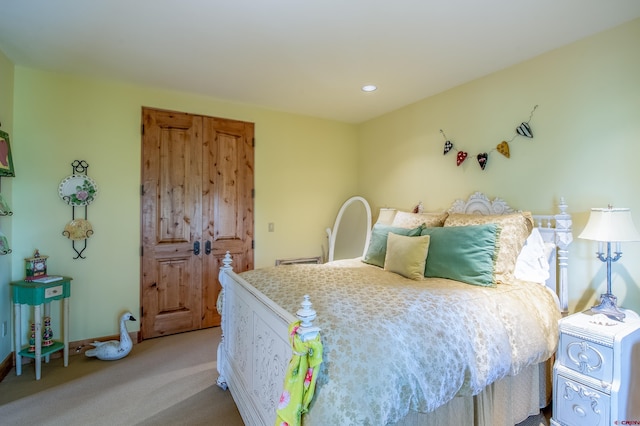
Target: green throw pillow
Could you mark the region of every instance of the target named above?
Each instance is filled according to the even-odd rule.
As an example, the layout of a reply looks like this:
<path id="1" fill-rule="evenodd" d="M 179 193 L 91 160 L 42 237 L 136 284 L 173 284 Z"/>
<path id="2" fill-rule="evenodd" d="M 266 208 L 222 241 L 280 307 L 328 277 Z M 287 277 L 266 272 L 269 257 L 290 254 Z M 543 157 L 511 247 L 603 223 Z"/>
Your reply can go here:
<path id="1" fill-rule="evenodd" d="M 368 249 L 362 261 L 383 268 L 386 254 L 387 240 L 389 232 L 393 232 L 395 234 L 407 236 L 419 236 L 423 228 L 422 226 L 410 229 L 394 227 L 386 225 L 376 224 L 373 228 Z"/>
<path id="2" fill-rule="evenodd" d="M 429 277 L 436 277 L 445 278 L 481 286 L 496 286 L 494 270 L 497 255 L 496 241 L 498 240 L 500 229 L 495 223 L 481 225 L 425 228 L 421 231 L 421 235 L 427 235 L 431 237 L 424 276 Z"/>

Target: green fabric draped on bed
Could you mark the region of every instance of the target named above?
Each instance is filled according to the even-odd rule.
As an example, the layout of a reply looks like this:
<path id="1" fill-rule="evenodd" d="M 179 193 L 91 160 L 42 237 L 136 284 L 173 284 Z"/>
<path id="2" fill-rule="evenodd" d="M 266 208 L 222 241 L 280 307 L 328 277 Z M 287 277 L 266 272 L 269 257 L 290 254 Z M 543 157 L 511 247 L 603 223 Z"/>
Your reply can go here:
<path id="1" fill-rule="evenodd" d="M 319 333 L 313 340 L 303 341 L 297 333 L 301 321 L 296 321 L 289 326 L 289 334 L 292 350 L 292 357 L 286 372 L 283 389 L 279 402 L 277 410 L 276 426 L 300 426 L 302 414 L 306 413 L 314 395 L 317 377 L 318 368 L 322 362 L 322 355 L 323 349 Z"/>

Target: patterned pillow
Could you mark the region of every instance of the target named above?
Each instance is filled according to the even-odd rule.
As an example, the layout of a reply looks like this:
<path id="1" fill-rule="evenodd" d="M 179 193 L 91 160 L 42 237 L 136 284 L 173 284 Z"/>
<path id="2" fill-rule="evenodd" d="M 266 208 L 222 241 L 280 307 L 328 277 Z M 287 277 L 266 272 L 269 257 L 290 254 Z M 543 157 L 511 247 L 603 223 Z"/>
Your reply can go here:
<path id="1" fill-rule="evenodd" d="M 534 222 L 530 212 L 518 212 L 513 214 L 501 215 L 483 215 L 452 213 L 449 214 L 445 221 L 444 226 L 463 226 L 493 223 L 497 224 L 500 228 L 500 232 L 498 242 L 498 251 L 495 268 L 496 283 L 507 283 L 512 280 L 516 262 L 519 254 L 534 226 Z"/>
<path id="2" fill-rule="evenodd" d="M 414 213 L 401 211 L 397 211 L 391 225 L 395 227 L 408 228 L 414 228 L 423 224 L 427 227 L 442 227 L 448 214 L 447 212 L 431 213 Z"/>
<path id="3" fill-rule="evenodd" d="M 391 232 L 397 234 L 407 236 L 419 236 L 422 229 L 422 226 L 413 229 L 401 228 L 378 224 L 375 224 L 372 230 L 369 246 L 365 255 L 362 261 L 374 265 L 381 267 L 384 267 L 387 245 L 388 234 Z"/>
<path id="4" fill-rule="evenodd" d="M 430 235 L 418 236 L 404 236 L 392 233 L 388 234 L 387 248 L 384 266 L 385 270 L 399 274 L 407 278 L 415 280 L 420 280 L 424 278 L 424 274 L 430 239 Z"/>

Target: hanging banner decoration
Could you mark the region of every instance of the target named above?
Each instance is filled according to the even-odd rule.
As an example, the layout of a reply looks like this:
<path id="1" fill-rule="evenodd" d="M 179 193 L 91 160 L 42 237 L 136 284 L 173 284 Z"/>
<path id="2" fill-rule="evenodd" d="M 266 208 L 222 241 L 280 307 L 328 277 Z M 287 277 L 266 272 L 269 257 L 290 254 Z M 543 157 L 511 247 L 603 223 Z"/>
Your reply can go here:
<path id="1" fill-rule="evenodd" d="M 457 160 L 456 158 L 457 166 L 460 166 L 465 160 L 467 156 L 467 153 L 462 151 L 459 151 L 457 155 Z"/>
<path id="2" fill-rule="evenodd" d="M 446 140 L 444 146 L 444 154 L 447 154 L 453 147 L 452 143 L 448 140 Z"/>
<path id="3" fill-rule="evenodd" d="M 496 146 L 496 150 L 503 155 L 508 158 L 510 158 L 510 154 L 509 145 L 506 141 L 502 141 L 501 143 Z"/>
<path id="4" fill-rule="evenodd" d="M 516 130 L 516 131 L 519 135 L 524 136 L 529 138 L 533 138 L 533 135 L 530 127 L 528 123 L 527 122 L 523 122 Z"/>
<path id="5" fill-rule="evenodd" d="M 533 138 L 533 132 L 529 124 L 538 105 L 535 105 L 530 114 L 529 120 L 516 127 L 514 135 L 508 140 L 504 140 L 498 144 L 494 149 L 488 152 L 482 152 L 476 155 L 477 161 L 482 170 L 484 170 L 488 162 L 489 154 L 494 150 L 505 156 L 506 158 L 510 158 L 510 150 L 509 143 L 513 141 L 518 136 L 522 136 L 531 139 Z M 443 156 L 453 150 L 457 151 L 456 160 L 456 165 L 459 166 L 466 160 L 468 153 L 464 151 L 457 150 L 451 140 L 447 138 L 443 130 L 441 128 L 440 132 L 443 136 L 445 140 L 443 154 Z"/>
<path id="6" fill-rule="evenodd" d="M 477 155 L 477 160 L 482 170 L 484 170 L 486 166 L 488 159 L 488 154 L 486 153 L 481 153 Z"/>

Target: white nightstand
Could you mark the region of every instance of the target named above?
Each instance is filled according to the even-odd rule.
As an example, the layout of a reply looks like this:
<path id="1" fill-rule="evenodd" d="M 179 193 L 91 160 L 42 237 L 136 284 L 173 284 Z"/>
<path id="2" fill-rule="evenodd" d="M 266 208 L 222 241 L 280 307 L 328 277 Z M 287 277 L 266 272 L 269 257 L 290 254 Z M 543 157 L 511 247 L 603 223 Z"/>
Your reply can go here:
<path id="1" fill-rule="evenodd" d="M 588 311 L 566 317 L 559 322 L 560 340 L 553 375 L 553 414 L 551 425 L 567 425 L 571 426 L 640 424 L 640 317 L 634 311 L 622 310 L 627 316 L 622 323 Z"/>

